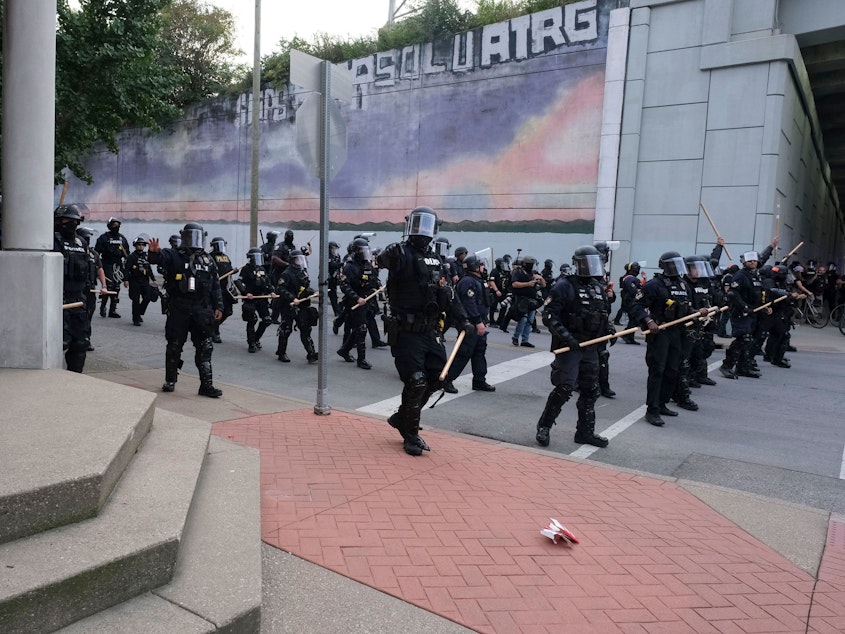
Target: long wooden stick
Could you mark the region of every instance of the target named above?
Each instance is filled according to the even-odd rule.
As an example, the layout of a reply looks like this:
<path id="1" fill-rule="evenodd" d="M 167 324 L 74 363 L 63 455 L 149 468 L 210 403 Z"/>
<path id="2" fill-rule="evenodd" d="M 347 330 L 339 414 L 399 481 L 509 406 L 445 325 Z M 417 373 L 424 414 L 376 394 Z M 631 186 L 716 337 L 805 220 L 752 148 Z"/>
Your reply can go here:
<path id="1" fill-rule="evenodd" d="M 783 295 L 754 309 L 753 308 L 753 312 L 757 312 L 773 305 L 788 298 L 791 295 Z"/>
<path id="2" fill-rule="evenodd" d="M 606 335 L 590 340 L 579 343 L 579 348 L 583 348 L 592 345 L 638 332 L 646 336 L 652 333 L 648 330 L 642 330 L 638 327 L 633 327 L 615 333 Z M 689 323 L 695 320 L 705 318 L 701 315 L 696 313 L 688 315 L 672 321 L 661 324 L 657 329 L 664 330 L 675 325 Z M 708 316 L 714 312 L 727 310 L 727 306 L 721 308 L 717 307 L 712 307 L 708 309 Z M 571 347 L 565 347 L 551 351 L 555 354 L 560 354 L 570 351 Z"/>
<path id="3" fill-rule="evenodd" d="M 303 298 L 296 299 L 292 302 L 290 304 L 291 306 L 295 306 L 308 300 L 315 298 L 319 296 L 319 292 L 318 292 L 313 293 L 313 294 Z"/>
<path id="4" fill-rule="evenodd" d="M 706 209 L 702 203 L 700 203 L 700 207 L 711 226 L 717 238 L 721 236 L 712 219 Z M 727 247 L 723 244 L 723 248 L 730 261 L 734 260 L 733 259 Z"/>
<path id="5" fill-rule="evenodd" d="M 459 348 L 465 338 L 466 332 L 462 330 L 459 335 L 447 361 L 444 367 L 439 376 L 439 381 L 444 381 L 453 362 L 457 354 Z"/>
<path id="6" fill-rule="evenodd" d="M 90 289 L 90 291 L 88 292 L 106 295 L 116 295 L 119 293 L 115 291 L 110 291 L 103 289 Z"/>
<path id="7" fill-rule="evenodd" d="M 84 302 L 78 301 L 80 302 L 75 302 L 61 305 L 63 310 L 64 310 L 82 307 L 86 304 Z"/>
<path id="8" fill-rule="evenodd" d="M 219 276 L 218 280 L 222 280 L 232 275 L 237 272 L 242 268 L 243 268 L 241 265 L 240 267 L 236 267 L 231 270 L 223 275 Z"/>
<path id="9" fill-rule="evenodd" d="M 273 299 L 279 296 L 274 294 L 272 295 L 262 295 L 249 297 L 242 295 L 235 295 L 233 299 L 241 299 L 245 300 L 252 299 L 252 300 L 259 299 Z"/>
<path id="10" fill-rule="evenodd" d="M 781 262 L 785 262 L 788 258 L 796 252 L 803 246 L 804 242 L 805 241 L 802 241 L 787 254 L 782 258 Z"/>
<path id="11" fill-rule="evenodd" d="M 369 295 L 365 298 L 365 303 L 363 304 L 357 304 L 351 308 L 351 310 L 355 310 L 361 306 L 365 305 L 369 300 L 376 296 L 379 292 L 383 291 L 385 287 L 382 286 Z"/>
<path id="12" fill-rule="evenodd" d="M 63 185 L 62 193 L 61 193 L 59 202 L 59 206 L 63 205 L 68 187 L 68 181 L 65 181 Z"/>

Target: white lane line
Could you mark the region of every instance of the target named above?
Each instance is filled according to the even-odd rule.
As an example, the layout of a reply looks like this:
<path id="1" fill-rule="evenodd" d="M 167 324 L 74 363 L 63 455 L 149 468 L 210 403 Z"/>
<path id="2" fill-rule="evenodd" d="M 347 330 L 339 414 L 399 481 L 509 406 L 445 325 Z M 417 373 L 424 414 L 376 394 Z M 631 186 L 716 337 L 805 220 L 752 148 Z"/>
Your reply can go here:
<path id="1" fill-rule="evenodd" d="M 644 416 L 646 412 L 647 406 L 643 405 L 630 413 L 606 429 L 597 433 L 609 439 L 618 435 Z M 583 445 L 568 455 L 580 458 L 587 458 L 600 448 L 590 445 Z M 708 365 L 708 373 L 714 371 L 721 365 L 721 360 Z M 845 452 L 843 452 L 843 466 L 840 478 L 845 479 Z"/>
<path id="2" fill-rule="evenodd" d="M 638 408 L 613 424 L 605 430 L 599 432 L 599 435 L 606 437 L 610 440 L 624 431 L 634 423 L 642 418 L 646 412 L 646 404 Z M 587 458 L 600 448 L 590 445 L 583 445 L 568 455 L 580 458 Z"/>
<path id="3" fill-rule="evenodd" d="M 839 478 L 841 479 L 845 479 L 845 449 L 843 449 L 843 454 Z"/>
<path id="4" fill-rule="evenodd" d="M 549 352 L 539 352 L 526 355 L 489 367 L 486 379 L 488 383 L 494 386 L 536 370 L 550 365 L 554 356 Z M 380 415 L 386 417 L 392 415 L 398 408 L 401 402 L 401 395 L 362 407 L 355 410 L 363 413 Z M 444 394 L 438 405 L 472 393 L 472 375 L 464 375 L 455 380 L 453 384 L 459 390 L 459 394 Z M 439 391 L 430 399 L 429 404 L 433 403 L 440 395 Z"/>

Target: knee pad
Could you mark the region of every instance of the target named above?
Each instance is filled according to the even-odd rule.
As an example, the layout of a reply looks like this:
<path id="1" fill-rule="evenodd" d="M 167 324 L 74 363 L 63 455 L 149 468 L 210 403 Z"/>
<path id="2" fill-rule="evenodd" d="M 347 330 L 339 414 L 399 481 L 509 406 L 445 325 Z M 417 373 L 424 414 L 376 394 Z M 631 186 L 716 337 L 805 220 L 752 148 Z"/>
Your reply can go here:
<path id="1" fill-rule="evenodd" d="M 272 319 L 271 315 L 268 314 L 267 316 L 261 318 L 261 322 L 266 326 L 268 326 L 272 323 Z"/>
<path id="2" fill-rule="evenodd" d="M 408 405 L 412 407 L 420 407 L 422 404 L 422 399 L 428 386 L 427 378 L 424 372 L 420 371 L 411 374 L 405 384 L 405 394 L 408 400 Z"/>
<path id="3" fill-rule="evenodd" d="M 212 356 L 213 346 L 212 338 L 208 337 L 199 342 L 196 348 L 196 354 L 195 354 L 197 365 L 198 365 L 202 362 L 210 361 Z"/>
<path id="4" fill-rule="evenodd" d="M 568 385 L 556 385 L 553 389 L 549 396 L 549 398 L 554 404 L 562 406 L 564 404 L 570 399 L 571 395 L 574 390 L 574 386 Z"/>

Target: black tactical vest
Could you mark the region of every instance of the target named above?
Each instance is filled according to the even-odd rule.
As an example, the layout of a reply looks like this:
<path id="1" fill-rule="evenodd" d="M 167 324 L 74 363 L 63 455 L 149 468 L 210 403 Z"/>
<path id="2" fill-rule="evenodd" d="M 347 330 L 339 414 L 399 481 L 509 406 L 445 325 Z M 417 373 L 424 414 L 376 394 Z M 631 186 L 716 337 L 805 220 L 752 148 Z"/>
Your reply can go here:
<path id="1" fill-rule="evenodd" d="M 568 308 L 572 311 L 563 314 L 564 324 L 571 334 L 580 340 L 586 340 L 605 334 L 608 324 L 609 306 L 600 282 L 594 278 L 581 278 L 572 276 L 568 279 L 575 292 L 575 300 Z"/>
<path id="2" fill-rule="evenodd" d="M 668 292 L 669 296 L 664 302 L 662 323 L 673 321 L 692 313 L 692 308 L 688 292 L 686 286 L 680 278 L 663 275 L 656 276 L 663 282 Z"/>

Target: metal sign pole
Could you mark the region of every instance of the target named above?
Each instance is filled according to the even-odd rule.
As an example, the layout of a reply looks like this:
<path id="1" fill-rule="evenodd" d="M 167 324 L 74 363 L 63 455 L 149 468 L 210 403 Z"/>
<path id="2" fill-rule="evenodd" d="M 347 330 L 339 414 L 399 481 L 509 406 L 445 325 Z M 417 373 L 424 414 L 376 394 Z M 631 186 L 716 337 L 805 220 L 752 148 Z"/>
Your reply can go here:
<path id="1" fill-rule="evenodd" d="M 327 403 L 327 353 L 328 345 L 327 308 L 331 304 L 327 301 L 329 249 L 328 245 L 329 227 L 329 190 L 328 192 L 330 153 L 330 120 L 329 109 L 331 98 L 331 63 L 323 60 L 322 69 L 320 155 L 320 239 L 319 294 L 320 327 L 318 333 L 319 358 L 317 394 L 314 412 L 319 415 L 327 415 L 331 413 L 331 407 Z"/>

